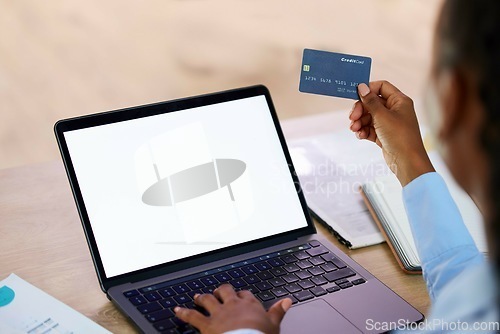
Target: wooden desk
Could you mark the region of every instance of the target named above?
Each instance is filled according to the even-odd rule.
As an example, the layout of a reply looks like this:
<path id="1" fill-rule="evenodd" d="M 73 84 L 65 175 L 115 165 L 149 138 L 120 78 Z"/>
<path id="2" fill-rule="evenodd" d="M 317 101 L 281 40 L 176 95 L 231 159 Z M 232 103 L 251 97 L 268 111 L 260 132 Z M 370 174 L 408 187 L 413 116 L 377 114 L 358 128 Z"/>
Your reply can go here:
<path id="1" fill-rule="evenodd" d="M 111 331 L 117 333 L 134 333 L 136 328 L 117 310 L 100 289 L 69 186 L 61 161 L 47 163 L 4 170 L 0 170 L 0 280 L 13 272 L 92 319 Z M 422 312 L 427 312 L 430 303 L 422 277 L 405 275 L 399 268 L 391 252 L 386 244 L 350 251 L 329 234 L 330 240 L 396 292 Z M 286 138 L 294 138 L 315 133 L 330 131 L 347 126 L 347 114 L 343 112 L 333 112 L 284 122 L 283 126 Z M 322 233 L 327 234 L 324 228 L 318 225 L 318 230 Z"/>

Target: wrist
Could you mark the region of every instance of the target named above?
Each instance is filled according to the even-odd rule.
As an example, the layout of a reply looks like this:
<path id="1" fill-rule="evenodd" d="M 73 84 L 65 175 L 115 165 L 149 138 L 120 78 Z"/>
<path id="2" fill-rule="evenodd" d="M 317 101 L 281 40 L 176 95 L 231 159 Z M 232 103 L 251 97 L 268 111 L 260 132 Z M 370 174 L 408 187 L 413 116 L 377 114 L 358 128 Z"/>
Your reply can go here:
<path id="1" fill-rule="evenodd" d="M 401 159 L 397 164 L 395 173 L 400 183 L 403 187 L 418 177 L 426 173 L 435 172 L 435 170 L 424 148 L 422 152 L 411 152 L 405 155 L 404 159 Z"/>

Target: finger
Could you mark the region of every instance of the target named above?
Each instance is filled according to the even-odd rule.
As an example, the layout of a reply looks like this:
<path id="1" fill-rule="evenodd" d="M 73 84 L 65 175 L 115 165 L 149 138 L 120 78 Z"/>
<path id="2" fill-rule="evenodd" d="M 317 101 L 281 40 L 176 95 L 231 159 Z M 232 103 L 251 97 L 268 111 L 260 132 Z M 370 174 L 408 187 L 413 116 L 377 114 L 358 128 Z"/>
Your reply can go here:
<path id="1" fill-rule="evenodd" d="M 402 92 L 396 87 L 389 82 L 387 81 L 381 80 L 383 81 L 378 81 L 370 82 L 369 85 L 370 90 L 376 94 L 381 96 L 385 99 L 387 99 L 392 95 L 397 94 Z"/>
<path id="2" fill-rule="evenodd" d="M 216 289 L 214 290 L 213 295 L 223 302 L 223 303 L 228 301 L 229 300 L 237 297 L 236 293 L 233 288 L 232 285 L 228 284 L 223 284 Z"/>
<path id="3" fill-rule="evenodd" d="M 366 84 L 362 83 L 358 85 L 358 91 L 363 105 L 363 109 L 371 113 L 375 116 L 376 113 L 382 111 L 387 111 L 387 110 L 380 97 L 375 92 L 371 91 L 369 87 Z"/>
<path id="4" fill-rule="evenodd" d="M 372 118 L 371 114 L 367 113 L 368 114 L 363 115 L 359 120 L 353 121 L 350 127 L 351 131 L 355 132 L 360 130 L 360 129 L 364 127 L 369 126 L 372 124 Z"/>
<path id="5" fill-rule="evenodd" d="M 353 121 L 358 120 L 363 114 L 363 109 L 362 104 L 360 101 L 356 101 L 349 115 L 349 119 Z"/>
<path id="6" fill-rule="evenodd" d="M 361 128 L 357 133 L 356 131 L 356 135 L 358 139 L 363 139 L 368 140 L 374 142 L 376 141 L 377 137 L 374 127 L 370 126 L 368 126 Z"/>
<path id="7" fill-rule="evenodd" d="M 368 140 L 373 142 L 377 142 L 378 140 L 376 132 L 374 127 L 372 126 L 368 126 L 370 127 L 366 127 L 368 134 L 369 135 L 365 138 Z"/>
<path id="8" fill-rule="evenodd" d="M 281 300 L 272 305 L 267 312 L 270 319 L 275 325 L 279 325 L 281 322 L 285 314 L 291 306 L 293 301 L 289 298 L 285 298 Z"/>
<path id="9" fill-rule="evenodd" d="M 253 294 L 253 293 L 247 290 L 240 290 L 242 291 L 238 291 L 237 294 L 238 297 L 244 299 L 256 299 L 256 298 Z"/>
<path id="10" fill-rule="evenodd" d="M 196 327 L 197 328 L 201 328 L 207 325 L 209 319 L 196 310 L 179 307 L 175 307 L 174 310 L 176 317 L 183 321 L 188 323 Z"/>
<path id="11" fill-rule="evenodd" d="M 220 301 L 211 294 L 202 294 L 198 295 L 194 295 L 194 303 L 202 307 L 210 313 L 212 313 L 220 307 L 221 305 Z"/>

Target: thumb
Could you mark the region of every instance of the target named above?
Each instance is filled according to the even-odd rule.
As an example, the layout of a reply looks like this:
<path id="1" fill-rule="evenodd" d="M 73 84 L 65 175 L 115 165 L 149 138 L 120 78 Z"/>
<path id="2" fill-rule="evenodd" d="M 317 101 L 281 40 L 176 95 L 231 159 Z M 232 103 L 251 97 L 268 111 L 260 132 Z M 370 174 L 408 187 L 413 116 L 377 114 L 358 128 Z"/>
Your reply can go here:
<path id="1" fill-rule="evenodd" d="M 281 322 L 285 314 L 291 306 L 293 301 L 289 298 L 285 298 L 277 302 L 270 307 L 267 313 L 270 319 L 274 324 L 279 325 Z"/>
<path id="2" fill-rule="evenodd" d="M 360 96 L 362 104 L 364 109 L 372 114 L 372 116 L 378 112 L 382 110 L 387 110 L 382 102 L 380 97 L 376 94 L 370 90 L 369 86 L 364 83 L 360 83 L 358 86 L 358 92 Z"/>

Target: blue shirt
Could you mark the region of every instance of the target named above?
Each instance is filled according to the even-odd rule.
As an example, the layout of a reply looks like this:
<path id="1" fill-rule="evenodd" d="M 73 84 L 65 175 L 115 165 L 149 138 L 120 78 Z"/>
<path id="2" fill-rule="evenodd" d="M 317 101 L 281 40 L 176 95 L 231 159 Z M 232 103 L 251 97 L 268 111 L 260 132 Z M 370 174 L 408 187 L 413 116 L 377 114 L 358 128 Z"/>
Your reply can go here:
<path id="1" fill-rule="evenodd" d="M 442 177 L 436 173 L 427 173 L 415 179 L 403 188 L 403 198 L 417 249 L 422 265 L 423 275 L 432 303 L 430 314 L 422 323 L 409 327 L 416 332 L 435 333 L 499 333 L 499 315 L 496 301 L 497 291 L 496 281 L 493 271 L 483 254 L 479 252 L 470 234 L 464 224 L 459 211 Z M 225 334 L 261 334 L 260 330 L 240 329 Z"/>

